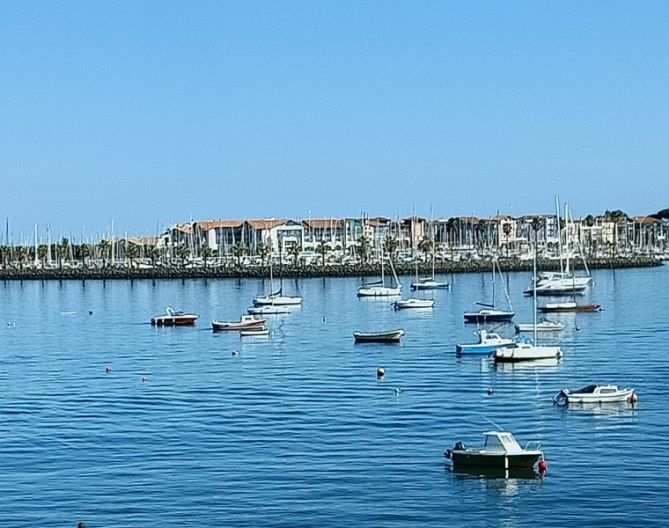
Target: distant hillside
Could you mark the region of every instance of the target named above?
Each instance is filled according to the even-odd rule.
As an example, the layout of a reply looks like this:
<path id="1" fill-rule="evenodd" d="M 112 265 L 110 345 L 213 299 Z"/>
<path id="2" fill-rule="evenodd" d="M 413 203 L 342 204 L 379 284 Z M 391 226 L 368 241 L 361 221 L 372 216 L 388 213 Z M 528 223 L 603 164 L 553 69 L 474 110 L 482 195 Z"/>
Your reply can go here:
<path id="1" fill-rule="evenodd" d="M 668 208 L 657 212 L 655 215 L 651 215 L 658 218 L 666 219 L 669 219 L 669 208 Z"/>

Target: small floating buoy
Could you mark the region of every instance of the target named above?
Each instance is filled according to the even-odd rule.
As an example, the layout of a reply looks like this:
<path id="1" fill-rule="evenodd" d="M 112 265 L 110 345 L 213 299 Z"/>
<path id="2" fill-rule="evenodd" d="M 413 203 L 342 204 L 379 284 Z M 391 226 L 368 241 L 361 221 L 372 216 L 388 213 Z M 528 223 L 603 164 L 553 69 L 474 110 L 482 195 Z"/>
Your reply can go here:
<path id="1" fill-rule="evenodd" d="M 383 367 L 379 367 L 378 369 L 377 367 L 377 378 L 383 378 L 385 374 L 385 370 Z"/>
<path id="2" fill-rule="evenodd" d="M 77 528 L 86 528 L 86 524 L 82 521 L 77 524 Z"/>
<path id="3" fill-rule="evenodd" d="M 92 315 L 93 313 L 92 309 L 91 311 L 90 309 L 88 312 L 89 315 Z"/>
<path id="4" fill-rule="evenodd" d="M 402 389 L 398 387 L 397 388 L 396 386 L 395 391 L 396 396 L 400 396 L 399 395 L 402 391 Z"/>
<path id="5" fill-rule="evenodd" d="M 105 373 L 109 374 L 110 373 L 112 372 L 112 368 L 108 366 L 106 367 L 105 368 Z"/>
<path id="6" fill-rule="evenodd" d="M 492 387 L 491 387 L 487 389 L 487 395 L 492 396 L 494 393 L 494 391 Z"/>
<path id="7" fill-rule="evenodd" d="M 630 397 L 630 402 L 633 406 L 634 405 L 636 404 L 638 400 L 638 396 L 636 392 L 632 392 L 631 396 Z"/>
<path id="8" fill-rule="evenodd" d="M 143 383 L 147 383 L 148 382 L 148 378 L 145 376 L 144 375 L 141 379 L 142 384 Z"/>
<path id="9" fill-rule="evenodd" d="M 232 356 L 238 356 L 239 354 L 239 352 L 235 350 L 233 351 L 232 352 Z"/>
<path id="10" fill-rule="evenodd" d="M 322 321 L 324 324 L 326 322 L 326 318 L 327 317 L 323 316 Z"/>
<path id="11" fill-rule="evenodd" d="M 543 459 L 539 461 L 538 466 L 539 471 L 542 475 L 546 473 L 547 471 L 548 466 L 548 462 L 544 459 Z"/>

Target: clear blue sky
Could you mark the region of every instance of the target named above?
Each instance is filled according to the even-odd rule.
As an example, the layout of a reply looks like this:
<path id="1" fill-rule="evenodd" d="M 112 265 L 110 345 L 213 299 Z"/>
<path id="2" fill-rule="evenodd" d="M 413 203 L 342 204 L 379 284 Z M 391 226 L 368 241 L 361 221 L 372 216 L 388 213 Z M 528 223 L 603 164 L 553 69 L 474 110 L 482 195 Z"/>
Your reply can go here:
<path id="1" fill-rule="evenodd" d="M 4 0 L 0 5 L 0 218 L 9 217 L 12 232 L 31 233 L 34 222 L 73 234 L 103 232 L 113 218 L 119 229 L 144 234 L 175 220 L 214 218 L 358 216 L 361 211 L 387 216 L 434 212 L 435 217 L 469 214 L 552 212 L 554 194 L 571 203 L 575 215 L 620 208 L 631 214 L 651 213 L 669 206 L 669 2 L 561 1 L 456 2 L 322 1 L 287 2 L 67 1 L 32 2 Z"/>

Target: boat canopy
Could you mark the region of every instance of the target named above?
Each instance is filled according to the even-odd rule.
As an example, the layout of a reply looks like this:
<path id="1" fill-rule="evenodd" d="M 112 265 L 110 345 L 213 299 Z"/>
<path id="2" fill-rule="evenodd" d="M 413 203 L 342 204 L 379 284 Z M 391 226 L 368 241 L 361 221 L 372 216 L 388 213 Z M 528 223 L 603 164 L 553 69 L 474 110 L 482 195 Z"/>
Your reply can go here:
<path id="1" fill-rule="evenodd" d="M 484 447 L 486 451 L 495 452 L 501 452 L 511 454 L 522 452 L 523 450 L 510 432 L 503 432 L 493 431 L 484 433 L 485 439 Z"/>

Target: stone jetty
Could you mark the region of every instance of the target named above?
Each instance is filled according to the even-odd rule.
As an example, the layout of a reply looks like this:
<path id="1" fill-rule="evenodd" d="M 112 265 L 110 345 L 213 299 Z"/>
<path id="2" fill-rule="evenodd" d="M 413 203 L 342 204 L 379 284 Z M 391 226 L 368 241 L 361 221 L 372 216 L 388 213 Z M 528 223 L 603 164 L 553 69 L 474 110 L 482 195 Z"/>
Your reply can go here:
<path id="1" fill-rule="evenodd" d="M 260 278 L 269 277 L 269 266 L 247 266 L 230 265 L 217 267 L 210 266 L 206 267 L 160 266 L 148 269 L 141 269 L 125 267 L 90 267 L 50 269 L 7 267 L 0 270 L 0 280 L 123 280 L 146 279 L 189 279 L 212 278 Z M 304 265 L 295 266 L 291 264 L 274 265 L 272 270 L 275 277 L 292 278 L 347 277 L 375 276 L 380 274 L 380 263 L 357 263 L 353 264 Z M 662 265 L 662 261 L 651 257 L 635 256 L 591 259 L 588 264 L 591 269 L 653 267 Z M 481 273 L 490 272 L 491 264 L 488 259 L 463 261 L 439 261 L 435 263 L 435 273 Z M 513 258 L 500 258 L 498 262 L 502 272 L 532 272 L 532 261 Z M 395 267 L 398 275 L 414 275 L 416 271 L 415 264 L 396 263 Z M 559 260 L 543 260 L 538 261 L 538 270 L 543 271 L 559 270 Z M 431 275 L 432 267 L 430 262 L 419 264 L 419 275 Z"/>

